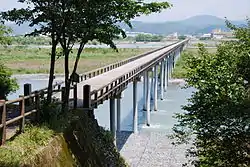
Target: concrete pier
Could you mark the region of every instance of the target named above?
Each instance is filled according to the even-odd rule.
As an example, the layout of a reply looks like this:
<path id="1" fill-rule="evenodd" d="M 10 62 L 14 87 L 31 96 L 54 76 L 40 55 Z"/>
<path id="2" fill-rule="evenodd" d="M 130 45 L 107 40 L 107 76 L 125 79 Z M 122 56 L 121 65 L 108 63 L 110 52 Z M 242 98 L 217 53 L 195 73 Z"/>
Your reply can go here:
<path id="1" fill-rule="evenodd" d="M 163 95 L 164 91 L 163 88 L 164 90 L 164 61 L 162 61 L 160 67 L 160 97 L 162 101 L 164 98 L 164 93 Z"/>
<path id="2" fill-rule="evenodd" d="M 147 101 L 146 108 L 147 109 L 146 112 L 146 125 L 149 126 L 150 126 L 150 91 L 149 87 L 150 89 L 149 75 L 149 71 L 147 71 L 146 82 L 147 83 L 146 86 L 147 90 L 146 88 L 147 92 L 146 97 Z"/>
<path id="3" fill-rule="evenodd" d="M 113 98 L 110 98 L 110 130 L 112 133 L 115 139 L 116 139 L 116 121 L 115 106 L 115 98 L 111 97 Z"/>
<path id="4" fill-rule="evenodd" d="M 138 132 L 138 109 L 137 94 L 137 80 L 136 78 L 133 82 L 133 132 L 136 133 Z"/>
<path id="5" fill-rule="evenodd" d="M 155 65 L 154 70 L 154 75 L 153 73 L 154 81 L 154 111 L 157 111 L 157 104 L 158 94 L 157 96 L 158 92 L 158 65 Z"/>
<path id="6" fill-rule="evenodd" d="M 121 94 L 120 94 L 116 97 L 117 101 L 117 132 L 120 132 L 121 130 Z"/>

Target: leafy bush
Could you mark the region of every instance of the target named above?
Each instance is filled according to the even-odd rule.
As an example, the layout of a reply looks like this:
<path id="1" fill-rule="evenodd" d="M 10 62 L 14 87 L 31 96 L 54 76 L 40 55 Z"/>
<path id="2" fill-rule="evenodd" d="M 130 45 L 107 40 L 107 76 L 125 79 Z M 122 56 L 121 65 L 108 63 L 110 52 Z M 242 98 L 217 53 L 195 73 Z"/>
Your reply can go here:
<path id="1" fill-rule="evenodd" d="M 12 74 L 9 69 L 2 64 L 0 62 L 0 99 L 6 99 L 7 95 L 12 92 L 16 91 L 19 87 L 17 83 L 16 79 L 12 78 L 11 77 Z"/>
<path id="2" fill-rule="evenodd" d="M 236 41 L 225 42 L 219 45 L 215 54 L 209 54 L 203 45 L 199 45 L 198 57 L 190 57 L 187 63 L 188 70 L 186 82 L 188 87 L 193 87 L 198 91 L 195 91 L 189 100 L 189 104 L 182 108 L 187 111 L 183 114 L 176 115 L 180 122 L 174 128 L 176 137 L 182 142 L 192 139 L 192 144 L 196 147 L 189 149 L 189 155 L 198 159 L 192 161 L 196 166 L 207 167 L 241 167 L 250 166 L 250 129 L 249 125 L 250 121 L 250 97 L 249 93 L 250 83 L 250 57 L 250 22 L 248 22 L 248 27 L 243 28 L 239 28 L 227 23 L 229 27 L 235 31 L 236 37 L 240 40 Z"/>

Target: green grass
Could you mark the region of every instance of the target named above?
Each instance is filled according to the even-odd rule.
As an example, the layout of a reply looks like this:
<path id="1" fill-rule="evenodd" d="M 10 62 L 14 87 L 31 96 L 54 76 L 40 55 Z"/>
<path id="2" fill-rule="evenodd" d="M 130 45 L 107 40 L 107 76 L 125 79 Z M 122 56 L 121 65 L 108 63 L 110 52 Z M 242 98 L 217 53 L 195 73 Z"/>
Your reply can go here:
<path id="1" fill-rule="evenodd" d="M 22 47 L 9 47 L 5 48 L 0 46 L 0 53 L 1 61 L 4 62 L 6 66 L 10 68 L 14 74 L 20 74 L 43 73 L 48 73 L 50 66 L 50 49 L 42 48 L 29 48 L 21 46 Z M 78 73 L 81 73 L 98 68 L 130 57 L 135 56 L 150 50 L 150 49 L 129 48 L 119 49 L 119 52 L 109 48 L 86 48 L 82 54 L 79 64 L 78 69 Z M 56 73 L 64 73 L 64 57 L 59 57 L 56 61 L 56 70 L 55 68 Z M 69 60 L 70 69 L 71 71 L 74 64 L 76 54 L 77 50 L 75 48 L 70 56 L 70 62 Z M 60 53 L 61 49 L 58 49 L 58 53 Z"/>
<path id="2" fill-rule="evenodd" d="M 51 139 L 54 134 L 54 132 L 46 127 L 47 126 L 27 126 L 29 127 L 25 128 L 25 132 L 17 136 L 14 140 L 10 141 L 7 141 L 6 145 L 0 147 L 0 166 L 5 167 L 12 166 L 10 167 L 20 166 L 21 164 L 20 165 L 21 160 L 27 160 L 36 154 L 39 149 L 47 145 Z"/>
<path id="3" fill-rule="evenodd" d="M 181 56 L 177 61 L 175 67 L 173 71 L 172 78 L 178 78 L 178 79 L 182 78 L 182 79 L 187 77 L 187 70 L 185 66 L 187 63 L 188 58 L 193 55 L 196 56 L 198 56 L 198 49 L 194 48 L 190 48 L 186 50 L 182 53 L 181 52 Z M 209 48 L 207 49 L 209 53 L 214 53 L 216 52 L 216 48 Z"/>

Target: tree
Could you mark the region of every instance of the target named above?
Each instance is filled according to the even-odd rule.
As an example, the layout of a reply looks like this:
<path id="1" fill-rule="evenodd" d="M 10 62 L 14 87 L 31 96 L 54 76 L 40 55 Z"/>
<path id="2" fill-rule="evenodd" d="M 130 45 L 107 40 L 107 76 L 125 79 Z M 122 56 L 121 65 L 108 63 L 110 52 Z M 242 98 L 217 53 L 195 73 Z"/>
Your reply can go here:
<path id="1" fill-rule="evenodd" d="M 192 161 L 197 166 L 207 167 L 210 166 L 221 167 L 238 166 L 236 167 L 250 166 L 250 129 L 249 125 L 250 121 L 250 98 L 249 89 L 250 84 L 249 80 L 250 64 L 250 21 L 247 27 L 236 27 L 227 21 L 228 27 L 234 30 L 236 36 L 239 40 L 237 41 L 225 42 L 219 45 L 215 54 L 209 54 L 206 50 L 203 45 L 199 45 L 199 49 L 198 56 L 194 56 L 189 59 L 187 63 L 188 70 L 187 87 L 192 87 L 196 89 L 192 96 L 189 100 L 189 104 L 182 108 L 187 112 L 177 115 L 179 123 L 173 128 L 175 135 L 182 143 L 189 139 L 193 139 L 194 148 L 189 149 L 189 155 L 198 158 Z"/>
<path id="2" fill-rule="evenodd" d="M 138 34 L 135 38 L 137 43 L 138 42 L 160 42 L 163 38 L 163 36 L 159 35 L 144 34 Z"/>
<path id="3" fill-rule="evenodd" d="M 166 2 L 156 3 L 157 2 L 149 3 L 145 3 L 141 1 L 131 0 L 88 0 L 90 1 L 82 0 L 20 0 L 21 3 L 32 4 L 33 7 L 28 7 L 24 9 L 14 9 L 10 11 L 2 13 L 2 14 L 6 20 L 14 21 L 19 24 L 21 24 L 26 21 L 31 22 L 30 26 L 38 25 L 40 28 L 29 35 L 46 34 L 50 34 L 52 41 L 51 63 L 50 72 L 50 77 L 48 89 L 49 94 L 52 90 L 52 86 L 56 53 L 56 47 L 59 42 L 63 49 L 63 54 L 65 61 L 65 84 L 66 90 L 64 101 L 65 99 L 65 108 L 67 108 L 70 84 L 72 80 L 72 75 L 70 75 L 68 62 L 70 53 L 74 44 L 78 42 L 80 43 L 74 68 L 71 74 L 75 74 L 80 57 L 85 45 L 87 42 L 95 39 L 116 49 L 116 47 L 113 40 L 119 37 L 120 33 L 124 38 L 126 37 L 125 33 L 117 23 L 124 22 L 131 27 L 132 27 L 130 20 L 142 14 L 149 14 L 153 12 L 159 12 L 163 9 L 170 7 L 170 4 Z M 48 101 L 51 101 L 51 93 L 48 96 Z"/>
<path id="4" fill-rule="evenodd" d="M 54 76 L 55 63 L 57 54 L 56 53 L 56 48 L 59 42 L 62 32 L 61 33 L 61 28 L 63 25 L 63 18 L 61 18 L 61 5 L 60 0 L 19 0 L 20 3 L 26 3 L 27 7 L 26 8 L 18 9 L 14 9 L 6 12 L 2 12 L 1 14 L 4 20 L 17 22 L 15 23 L 19 25 L 24 23 L 25 22 L 30 22 L 29 26 L 31 27 L 35 26 L 39 27 L 39 29 L 35 29 L 32 33 L 28 34 L 25 35 L 28 36 L 36 36 L 41 34 L 44 35 L 49 35 L 51 40 L 51 44 L 52 46 L 51 50 L 50 73 L 49 78 L 48 89 L 47 102 L 49 103 L 51 102 L 52 94 L 52 88 Z"/>
<path id="5" fill-rule="evenodd" d="M 10 39 L 9 35 L 12 31 L 11 28 L 10 28 L 6 26 L 1 22 L 0 23 L 0 45 L 10 45 L 11 43 L 11 37 Z"/>
<path id="6" fill-rule="evenodd" d="M 18 89 L 18 85 L 15 79 L 11 78 L 12 73 L 11 73 L 9 69 L 5 67 L 1 62 L 0 65 L 0 99 L 6 99 L 7 95 L 12 92 L 16 91 Z M 9 45 L 11 42 L 11 40 L 9 36 L 7 35 L 12 32 L 10 28 L 5 26 L 4 24 L 0 23 L 0 45 Z"/>
<path id="7" fill-rule="evenodd" d="M 181 40 L 185 40 L 187 37 L 184 35 L 182 35 L 177 37 L 179 38 L 177 39 Z"/>
<path id="8" fill-rule="evenodd" d="M 7 95 L 12 92 L 15 92 L 18 88 L 19 87 L 16 81 L 16 79 L 12 78 L 11 77 L 12 74 L 10 70 L 1 63 L 0 64 L 0 100 L 2 99 L 6 99 Z"/>
<path id="9" fill-rule="evenodd" d="M 72 81 L 72 77 L 69 77 L 68 58 L 73 45 L 79 41 L 80 43 L 74 67 L 71 76 L 72 76 L 76 73 L 77 67 L 81 54 L 86 43 L 95 39 L 100 42 L 109 45 L 112 49 L 117 49 L 113 41 L 114 39 L 118 39 L 121 33 L 124 39 L 127 36 L 123 30 L 117 23 L 121 22 L 125 22 L 128 26 L 132 27 L 130 20 L 139 15 L 144 14 L 148 14 L 154 12 L 158 12 L 170 6 L 167 2 L 157 3 L 149 3 L 149 4 L 139 1 L 129 0 L 131 1 L 123 0 L 110 0 L 108 1 L 89 1 L 88 3 L 66 4 L 67 8 L 65 12 L 71 11 L 71 15 L 67 14 L 65 15 L 67 16 L 65 26 L 62 31 L 63 33 L 62 38 L 60 42 L 62 47 L 64 51 L 65 61 L 65 82 L 66 86 L 65 97 L 65 104 L 67 104 L 69 95 L 70 84 Z"/>

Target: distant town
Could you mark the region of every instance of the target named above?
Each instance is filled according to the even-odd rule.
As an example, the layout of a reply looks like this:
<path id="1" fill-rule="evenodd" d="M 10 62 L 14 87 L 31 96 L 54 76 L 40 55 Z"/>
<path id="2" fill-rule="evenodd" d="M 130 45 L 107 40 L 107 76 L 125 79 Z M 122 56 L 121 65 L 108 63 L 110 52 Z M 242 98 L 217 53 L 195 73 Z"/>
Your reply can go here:
<path id="1" fill-rule="evenodd" d="M 192 39 L 193 40 L 221 40 L 226 39 L 224 40 L 230 39 L 234 39 L 235 37 L 233 31 L 223 31 L 223 30 L 219 28 L 217 29 L 213 29 L 210 33 L 206 33 L 202 34 L 203 33 L 195 34 L 196 35 L 186 34 L 182 35 L 177 32 L 164 36 L 151 33 L 139 32 L 126 32 L 127 36 L 133 38 L 138 38 L 138 36 L 144 36 L 145 38 L 151 36 L 151 37 L 156 36 L 163 36 L 161 37 L 165 39 L 163 40 L 175 40 L 182 39 L 187 37 Z M 156 42 L 158 41 L 154 41 L 152 42 Z M 148 42 L 150 41 L 145 40 Z M 160 39 L 158 42 L 161 41 Z M 138 41 L 137 39 L 136 41 Z"/>

